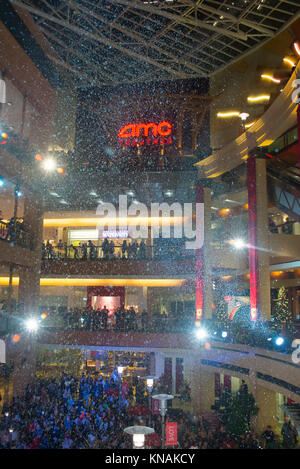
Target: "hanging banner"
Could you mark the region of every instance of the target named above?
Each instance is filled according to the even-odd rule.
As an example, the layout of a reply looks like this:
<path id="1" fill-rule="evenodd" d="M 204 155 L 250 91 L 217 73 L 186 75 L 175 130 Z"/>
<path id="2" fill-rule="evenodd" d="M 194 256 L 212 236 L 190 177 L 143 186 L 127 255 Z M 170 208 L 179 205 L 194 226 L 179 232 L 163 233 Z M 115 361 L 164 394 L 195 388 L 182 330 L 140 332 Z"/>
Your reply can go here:
<path id="1" fill-rule="evenodd" d="M 168 446 L 177 446 L 177 423 L 175 422 L 170 422 L 166 423 L 166 440 L 165 445 Z"/>
<path id="2" fill-rule="evenodd" d="M 152 415 L 160 415 L 159 402 L 159 400 L 157 399 L 153 399 L 152 397 Z"/>

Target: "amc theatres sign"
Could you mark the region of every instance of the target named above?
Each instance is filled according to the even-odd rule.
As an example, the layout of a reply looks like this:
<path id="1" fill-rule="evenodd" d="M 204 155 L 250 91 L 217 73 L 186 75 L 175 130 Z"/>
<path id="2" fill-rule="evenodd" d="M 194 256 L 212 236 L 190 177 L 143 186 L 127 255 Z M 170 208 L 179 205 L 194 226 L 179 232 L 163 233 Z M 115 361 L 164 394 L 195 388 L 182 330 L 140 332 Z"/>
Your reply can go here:
<path id="1" fill-rule="evenodd" d="M 166 121 L 164 121 L 157 124 L 153 123 L 149 123 L 129 124 L 125 126 L 120 130 L 118 134 L 119 142 L 121 146 L 131 146 L 154 145 L 160 145 L 171 144 L 173 143 L 172 130 L 172 124 Z"/>

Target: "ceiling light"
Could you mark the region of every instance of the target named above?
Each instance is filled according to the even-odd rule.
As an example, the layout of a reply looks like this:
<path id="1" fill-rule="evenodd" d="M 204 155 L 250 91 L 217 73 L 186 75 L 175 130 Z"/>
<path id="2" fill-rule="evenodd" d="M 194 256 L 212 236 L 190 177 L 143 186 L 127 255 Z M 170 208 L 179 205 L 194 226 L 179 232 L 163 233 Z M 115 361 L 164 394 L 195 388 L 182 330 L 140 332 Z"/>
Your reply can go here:
<path id="1" fill-rule="evenodd" d="M 270 99 L 270 95 L 260 95 L 258 96 L 251 96 L 247 97 L 247 99 L 249 102 L 253 102 L 268 101 Z"/>
<path id="2" fill-rule="evenodd" d="M 298 55 L 300 56 L 300 47 L 298 43 L 296 42 L 294 42 L 294 48 Z"/>
<path id="3" fill-rule="evenodd" d="M 293 68 L 295 65 L 295 63 L 290 59 L 286 57 L 286 58 L 283 59 L 284 62 L 292 66 Z"/>
<path id="4" fill-rule="evenodd" d="M 237 111 L 234 111 L 230 112 L 219 112 L 217 113 L 217 117 L 225 118 L 234 117 L 238 117 L 240 114 L 241 113 Z"/>
<path id="5" fill-rule="evenodd" d="M 262 74 L 261 77 L 262 78 L 269 80 L 275 83 L 279 83 L 282 81 L 279 79 L 277 79 L 271 76 L 266 74 Z"/>

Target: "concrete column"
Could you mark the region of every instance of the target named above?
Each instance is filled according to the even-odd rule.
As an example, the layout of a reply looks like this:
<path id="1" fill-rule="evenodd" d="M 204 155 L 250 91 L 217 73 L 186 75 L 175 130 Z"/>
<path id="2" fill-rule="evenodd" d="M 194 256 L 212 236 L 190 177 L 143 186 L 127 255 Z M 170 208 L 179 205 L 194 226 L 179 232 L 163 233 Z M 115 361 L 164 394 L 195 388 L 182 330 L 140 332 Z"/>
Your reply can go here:
<path id="1" fill-rule="evenodd" d="M 36 369 L 36 338 L 34 334 L 27 333 L 26 337 L 21 337 L 20 342 L 13 345 L 9 345 L 7 354 L 8 362 L 13 362 L 14 366 L 14 369 L 10 377 L 10 380 L 13 396 L 22 396 L 24 393 L 27 385 L 34 380 Z"/>
<path id="2" fill-rule="evenodd" d="M 164 354 L 163 354 L 160 352 L 155 352 L 155 376 L 160 377 L 163 375 L 164 371 Z"/>
<path id="3" fill-rule="evenodd" d="M 172 394 L 175 394 L 176 392 L 176 357 L 172 357 Z"/>
<path id="4" fill-rule="evenodd" d="M 150 316 L 151 314 L 151 288 L 147 287 L 147 306 L 146 310 Z"/>
<path id="5" fill-rule="evenodd" d="M 40 279 L 41 257 L 41 248 L 43 232 L 43 212 L 42 207 L 36 196 L 31 194 L 25 194 L 24 207 L 24 223 L 26 227 L 33 236 L 33 244 L 32 248 L 33 256 L 33 262 L 31 268 L 21 268 L 19 284 L 19 302 L 24 304 L 24 313 L 35 313 L 38 311 L 40 291 Z"/>
<path id="6" fill-rule="evenodd" d="M 18 294 L 19 302 L 24 305 L 24 314 L 37 314 L 39 309 L 40 287 L 40 271 L 36 269 L 31 269 L 24 267 L 20 269 L 20 274 Z"/>
<path id="7" fill-rule="evenodd" d="M 194 371 L 192 383 L 192 398 L 193 412 L 196 414 L 207 412 L 211 412 L 211 406 L 215 403 L 214 388 L 215 386 L 214 373 L 202 370 L 198 368 L 198 369 Z"/>
<path id="8" fill-rule="evenodd" d="M 148 287 L 142 287 L 142 297 L 140 301 L 140 312 L 143 312 L 141 311 L 146 310 L 147 312 L 148 302 L 147 304 L 148 294 Z"/>
<path id="9" fill-rule="evenodd" d="M 267 425 L 271 425 L 274 432 L 276 432 L 277 422 L 277 417 L 276 392 L 260 386 L 257 386 L 256 404 L 259 409 L 258 415 L 254 418 L 254 429 L 259 435 L 263 432 Z"/>
<path id="10" fill-rule="evenodd" d="M 269 245 L 268 226 L 268 201 L 267 190 L 266 167 L 266 159 L 258 158 L 255 153 L 249 157 L 247 164 L 248 180 L 248 220 L 249 242 L 250 246 L 249 251 L 250 287 L 250 297 L 251 317 L 253 321 L 260 317 L 265 320 L 270 320 L 270 300 Z"/>

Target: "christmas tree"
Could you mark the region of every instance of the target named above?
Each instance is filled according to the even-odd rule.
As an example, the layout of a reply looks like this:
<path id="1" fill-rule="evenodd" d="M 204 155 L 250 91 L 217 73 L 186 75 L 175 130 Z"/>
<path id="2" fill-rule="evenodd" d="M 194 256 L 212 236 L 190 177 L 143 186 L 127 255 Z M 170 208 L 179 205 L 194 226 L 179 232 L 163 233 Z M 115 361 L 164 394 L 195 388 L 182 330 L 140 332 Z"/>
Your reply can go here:
<path id="1" fill-rule="evenodd" d="M 250 429 L 250 425 L 251 417 L 257 415 L 259 408 L 255 405 L 255 401 L 253 395 L 247 392 L 239 392 L 233 397 L 231 406 L 227 418 L 226 427 L 227 431 L 231 433 L 236 438 L 243 434 Z"/>
<path id="2" fill-rule="evenodd" d="M 273 310 L 273 328 L 276 333 L 280 333 L 285 328 L 288 332 L 292 333 L 294 332 L 293 317 L 291 312 L 289 309 L 288 290 L 284 287 L 280 287 L 278 293 L 278 297 L 275 301 L 275 306 Z"/>

